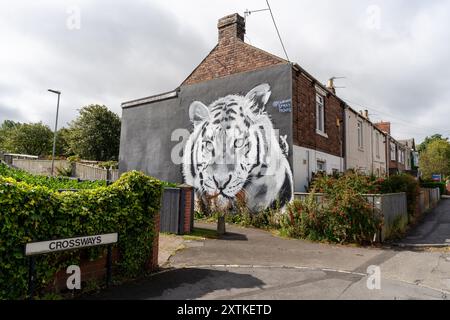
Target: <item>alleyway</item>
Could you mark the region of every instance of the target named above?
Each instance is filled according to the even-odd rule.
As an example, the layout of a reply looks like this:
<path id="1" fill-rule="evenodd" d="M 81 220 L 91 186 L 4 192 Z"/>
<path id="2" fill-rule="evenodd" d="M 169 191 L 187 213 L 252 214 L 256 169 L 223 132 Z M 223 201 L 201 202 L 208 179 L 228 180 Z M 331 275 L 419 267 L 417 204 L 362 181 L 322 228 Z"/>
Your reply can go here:
<path id="1" fill-rule="evenodd" d="M 418 245 L 439 246 L 446 245 L 450 246 L 450 199 L 443 199 L 438 206 L 433 211 L 426 215 L 424 219 L 417 227 L 413 229 L 401 243 L 403 245 L 408 246 L 413 245 L 417 246 Z"/>

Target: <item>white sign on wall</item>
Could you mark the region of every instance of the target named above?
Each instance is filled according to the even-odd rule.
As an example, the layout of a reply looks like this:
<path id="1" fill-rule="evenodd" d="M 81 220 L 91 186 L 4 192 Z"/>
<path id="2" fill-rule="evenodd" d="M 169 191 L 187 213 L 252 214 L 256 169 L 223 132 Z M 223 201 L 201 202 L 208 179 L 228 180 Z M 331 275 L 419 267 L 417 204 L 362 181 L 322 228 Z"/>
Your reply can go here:
<path id="1" fill-rule="evenodd" d="M 101 245 L 112 244 L 118 241 L 118 233 L 110 233 L 112 234 L 95 235 L 64 239 L 60 239 L 47 241 L 30 243 L 26 244 L 25 252 L 26 256 L 55 252 L 83 248 Z"/>

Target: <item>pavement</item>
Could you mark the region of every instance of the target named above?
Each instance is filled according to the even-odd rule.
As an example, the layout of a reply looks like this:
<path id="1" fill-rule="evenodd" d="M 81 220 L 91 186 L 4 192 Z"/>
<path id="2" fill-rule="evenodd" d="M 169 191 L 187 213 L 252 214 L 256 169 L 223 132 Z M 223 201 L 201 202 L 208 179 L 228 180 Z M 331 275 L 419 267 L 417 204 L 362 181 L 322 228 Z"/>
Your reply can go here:
<path id="1" fill-rule="evenodd" d="M 440 202 L 436 208 L 426 215 L 421 223 L 411 230 L 403 240 L 398 244 L 402 246 L 426 246 L 450 246 L 450 198 L 444 197 Z"/>
<path id="2" fill-rule="evenodd" d="M 314 243 L 306 241 L 281 238 L 269 232 L 256 229 L 227 225 L 227 234 L 217 239 L 186 240 L 182 237 L 176 237 L 180 243 L 171 246 L 177 248 L 163 264 L 164 268 L 160 272 L 142 281 L 127 284 L 107 290 L 88 299 L 155 299 L 159 300 L 212 299 L 226 300 L 279 299 L 297 300 L 302 299 L 373 299 L 377 300 L 410 299 L 450 299 L 450 251 L 417 251 L 397 247 L 387 248 L 365 248 Z M 214 229 L 216 224 L 196 223 L 196 227 Z"/>

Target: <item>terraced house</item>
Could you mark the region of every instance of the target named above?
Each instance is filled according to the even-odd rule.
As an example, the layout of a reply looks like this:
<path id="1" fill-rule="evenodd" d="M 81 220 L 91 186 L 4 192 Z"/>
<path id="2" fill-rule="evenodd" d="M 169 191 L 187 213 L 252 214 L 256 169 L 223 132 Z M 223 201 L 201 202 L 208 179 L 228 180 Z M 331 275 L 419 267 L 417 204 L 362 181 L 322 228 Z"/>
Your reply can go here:
<path id="1" fill-rule="evenodd" d="M 245 43 L 245 19 L 237 14 L 233 14 L 218 20 L 218 44 L 174 91 L 123 103 L 120 157 L 120 171 L 141 170 L 160 179 L 173 182 L 186 183 L 195 187 L 199 200 L 213 199 L 223 205 L 233 205 L 234 200 L 244 196 L 250 208 L 259 210 L 272 206 L 276 203 L 283 205 L 292 198 L 294 192 L 305 192 L 314 172 L 323 171 L 330 174 L 354 168 L 382 175 L 388 171 L 386 149 L 388 135 L 371 123 L 367 116 L 359 114 L 338 97 L 332 84 L 324 85 L 300 66 Z"/>

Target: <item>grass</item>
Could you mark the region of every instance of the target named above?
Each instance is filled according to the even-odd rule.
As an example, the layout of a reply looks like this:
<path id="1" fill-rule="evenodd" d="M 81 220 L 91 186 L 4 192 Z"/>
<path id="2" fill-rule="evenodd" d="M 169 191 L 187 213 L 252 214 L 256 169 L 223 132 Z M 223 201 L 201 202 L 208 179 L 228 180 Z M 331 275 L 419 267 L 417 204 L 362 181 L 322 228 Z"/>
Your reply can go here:
<path id="1" fill-rule="evenodd" d="M 218 237 L 217 231 L 215 230 L 200 228 L 194 228 L 191 233 L 192 234 L 186 235 L 184 235 L 183 238 L 185 240 L 196 240 L 213 239 L 217 239 Z"/>

